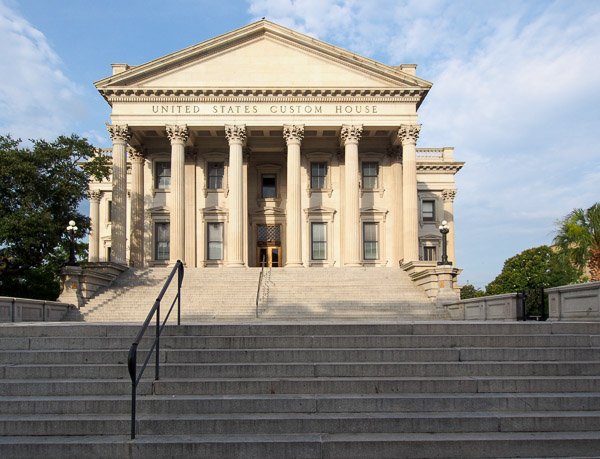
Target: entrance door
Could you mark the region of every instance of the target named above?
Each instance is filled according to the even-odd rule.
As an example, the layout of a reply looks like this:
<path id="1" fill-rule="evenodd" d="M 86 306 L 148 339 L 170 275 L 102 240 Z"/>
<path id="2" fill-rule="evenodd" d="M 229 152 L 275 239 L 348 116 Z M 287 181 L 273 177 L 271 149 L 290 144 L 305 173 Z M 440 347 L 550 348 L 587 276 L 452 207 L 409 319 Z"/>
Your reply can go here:
<path id="1" fill-rule="evenodd" d="M 281 232 L 281 225 L 258 225 L 257 230 L 257 266 L 262 266 L 263 259 L 266 267 L 281 267 L 281 240 L 280 236 Z"/>
<path id="2" fill-rule="evenodd" d="M 259 266 L 262 266 L 262 262 L 265 261 L 265 267 L 280 267 L 280 247 L 258 247 L 258 262 Z"/>

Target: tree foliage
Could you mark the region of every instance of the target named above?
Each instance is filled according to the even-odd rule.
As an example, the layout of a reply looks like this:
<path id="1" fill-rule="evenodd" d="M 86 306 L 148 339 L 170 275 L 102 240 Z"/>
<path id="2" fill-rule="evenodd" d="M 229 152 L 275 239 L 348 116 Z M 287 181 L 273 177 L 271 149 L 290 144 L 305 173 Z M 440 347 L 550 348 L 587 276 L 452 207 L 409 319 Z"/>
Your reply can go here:
<path id="1" fill-rule="evenodd" d="M 576 266 L 583 271 L 587 265 L 589 269 L 591 281 L 600 281 L 600 203 L 596 203 L 586 210 L 580 209 L 575 209 L 565 217 L 557 223 L 558 229 L 554 241 L 559 250 L 559 254 L 566 260 L 570 260 Z"/>
<path id="2" fill-rule="evenodd" d="M 74 134 L 69 137 L 59 136 L 55 141 L 31 140 L 33 147 L 21 147 L 21 139 L 16 140 L 8 136 L 0 136 L 0 294 L 9 296 L 48 297 L 47 284 L 52 278 L 53 286 L 50 290 L 55 292 L 58 285 L 58 271 L 66 259 L 68 244 L 65 229 L 69 220 L 74 220 L 80 229 L 78 237 L 84 236 L 89 226 L 89 218 L 78 211 L 79 204 L 85 198 L 90 177 L 101 179 L 109 175 L 108 158 L 96 155 L 94 147 L 84 139 Z"/>
<path id="3" fill-rule="evenodd" d="M 466 284 L 468 285 L 463 286 L 460 291 L 460 295 L 461 299 L 468 299 L 481 297 L 486 295 L 486 293 L 482 290 L 470 284 Z"/>
<path id="4" fill-rule="evenodd" d="M 486 286 L 486 294 L 493 295 L 525 291 L 530 295 L 527 301 L 528 314 L 540 314 L 541 297 L 540 289 L 570 284 L 578 281 L 580 273 L 572 264 L 564 261 L 557 252 L 550 247 L 545 246 L 529 249 L 506 260 L 502 271 L 491 283 Z"/>

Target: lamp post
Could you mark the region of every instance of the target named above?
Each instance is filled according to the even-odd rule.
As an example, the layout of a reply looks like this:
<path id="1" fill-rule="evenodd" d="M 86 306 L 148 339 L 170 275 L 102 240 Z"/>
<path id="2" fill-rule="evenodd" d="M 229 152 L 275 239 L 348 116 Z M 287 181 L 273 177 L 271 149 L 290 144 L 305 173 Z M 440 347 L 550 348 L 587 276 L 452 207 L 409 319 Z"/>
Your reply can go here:
<path id="1" fill-rule="evenodd" d="M 70 254 L 69 259 L 68 266 L 77 266 L 77 262 L 75 260 L 75 232 L 79 229 L 75 225 L 75 221 L 71 220 L 70 219 L 69 224 L 66 229 L 69 236 L 70 248 Z"/>
<path id="2" fill-rule="evenodd" d="M 438 265 L 452 265 L 452 262 L 448 262 L 447 249 L 447 235 L 449 232 L 449 227 L 446 220 L 444 220 L 439 228 L 440 232 L 442 235 L 442 261 L 438 262 Z"/>

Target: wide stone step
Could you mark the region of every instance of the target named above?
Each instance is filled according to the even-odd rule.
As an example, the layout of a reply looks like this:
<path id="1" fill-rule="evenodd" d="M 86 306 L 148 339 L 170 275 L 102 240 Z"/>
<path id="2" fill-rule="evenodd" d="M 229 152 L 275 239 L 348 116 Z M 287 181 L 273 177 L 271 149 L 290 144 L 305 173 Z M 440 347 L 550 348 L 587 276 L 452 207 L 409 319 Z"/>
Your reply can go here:
<path id="1" fill-rule="evenodd" d="M 481 413 L 488 412 L 571 411 L 600 410 L 600 393 L 587 392 L 583 393 L 437 393 L 369 394 L 268 394 L 250 395 L 238 394 L 225 396 L 219 395 L 137 395 L 137 414 L 164 415 L 235 413 L 274 413 L 405 412 L 454 412 L 468 410 Z M 36 414 L 70 414 L 95 413 L 104 415 L 115 414 L 130 414 L 130 395 L 69 395 L 61 396 L 0 396 L 0 413 L 21 415 Z"/>
<path id="2" fill-rule="evenodd" d="M 160 366 L 161 375 L 173 378 L 213 378 L 217 377 L 238 378 L 250 378 L 263 376 L 274 377 L 337 377 L 348 376 L 352 377 L 365 376 L 381 377 L 396 376 L 504 376 L 513 375 L 517 376 L 532 375 L 544 376 L 585 375 L 600 375 L 600 362 L 595 361 L 583 362 L 497 362 L 482 363 L 459 362 L 443 363 L 433 362 L 397 363 L 393 362 L 353 363 L 259 363 L 165 364 Z M 32 365 L 9 365 L 0 370 L 0 379 L 58 379 L 73 378 L 82 379 L 129 378 L 127 368 L 123 365 L 104 364 L 86 365 L 56 364 L 36 364 Z M 150 364 L 144 376 L 153 377 L 154 367 Z"/>
<path id="3" fill-rule="evenodd" d="M 318 433 L 327 434 L 350 433 L 404 433 L 485 432 L 537 432 L 570 431 L 575 432 L 596 431 L 600 429 L 600 411 L 564 412 L 531 412 L 524 413 L 495 413 L 451 412 L 401 413 L 380 412 L 344 413 L 273 413 L 181 415 L 177 417 L 139 414 L 136 424 L 136 432 L 146 435 L 250 434 L 256 435 L 271 434 L 303 434 Z M 0 416 L 0 436 L 25 435 L 73 435 L 119 435 L 130 430 L 130 417 L 126 415 L 72 415 L 56 414 L 52 415 L 22 415 Z"/>
<path id="4" fill-rule="evenodd" d="M 239 435 L 219 435 L 169 436 L 139 435 L 133 443 L 127 435 L 107 436 L 4 437 L 0 438 L 0 453 L 3 457 L 20 458 L 39 456 L 69 458 L 93 457 L 100 458 L 130 457 L 135 458 L 154 457 L 187 458 L 191 457 L 250 458 L 278 457 L 322 459 L 337 458 L 354 458 L 443 457 L 572 457 L 575 450 L 578 456 L 595 456 L 600 448 L 600 432 L 491 432 L 479 433 L 471 433 L 351 434 Z"/>

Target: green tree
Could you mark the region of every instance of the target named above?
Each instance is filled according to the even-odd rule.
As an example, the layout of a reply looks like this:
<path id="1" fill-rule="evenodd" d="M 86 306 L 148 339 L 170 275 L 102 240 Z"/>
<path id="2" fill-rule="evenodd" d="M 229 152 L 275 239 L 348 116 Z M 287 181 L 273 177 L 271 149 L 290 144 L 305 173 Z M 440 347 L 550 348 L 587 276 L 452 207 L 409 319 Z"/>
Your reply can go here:
<path id="1" fill-rule="evenodd" d="M 540 247 L 529 249 L 506 260 L 502 271 L 491 283 L 486 286 L 486 294 L 493 295 L 525 291 L 530 295 L 527 301 L 527 310 L 529 315 L 541 315 L 541 298 L 540 289 L 569 284 L 577 282 L 580 276 L 579 271 L 570 263 L 565 263 L 558 253 L 550 247 L 545 245 Z"/>
<path id="2" fill-rule="evenodd" d="M 74 134 L 69 137 L 59 136 L 55 141 L 31 140 L 32 147 L 21 147 L 21 139 L 15 140 L 8 136 L 0 136 L 0 295 L 48 299 L 54 300 L 58 294 L 58 278 L 60 268 L 68 258 L 68 240 L 64 231 L 69 220 L 74 220 L 80 231 L 79 237 L 84 236 L 89 226 L 89 218 L 78 211 L 79 204 L 85 198 L 90 178 L 100 179 L 109 176 L 108 158 L 96 155 L 96 149 L 85 140 Z"/>
<path id="3" fill-rule="evenodd" d="M 565 217 L 557 223 L 558 229 L 554 242 L 559 249 L 559 253 L 564 259 L 568 259 L 581 270 L 585 270 L 586 265 L 589 269 L 591 281 L 600 281 L 600 203 L 596 203 L 586 210 L 580 209 L 575 209 Z"/>
<path id="4" fill-rule="evenodd" d="M 460 291 L 460 295 L 461 299 L 468 299 L 481 297 L 486 295 L 486 293 L 480 289 L 475 287 L 474 285 L 468 284 L 464 286 L 463 286 Z"/>

